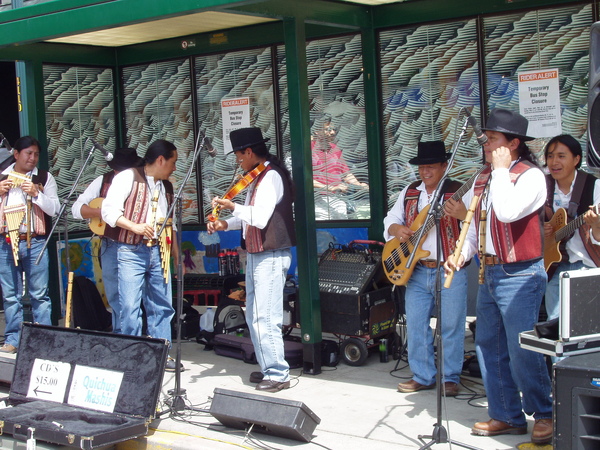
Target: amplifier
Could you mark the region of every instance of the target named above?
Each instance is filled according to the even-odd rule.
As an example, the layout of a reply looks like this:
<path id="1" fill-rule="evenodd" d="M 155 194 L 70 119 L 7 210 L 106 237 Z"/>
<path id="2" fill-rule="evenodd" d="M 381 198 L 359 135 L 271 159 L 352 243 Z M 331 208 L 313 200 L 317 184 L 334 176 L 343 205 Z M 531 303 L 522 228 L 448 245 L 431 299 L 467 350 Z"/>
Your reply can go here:
<path id="1" fill-rule="evenodd" d="M 320 292 L 321 306 L 322 328 L 323 332 L 358 336 L 369 335 L 373 338 L 386 335 L 394 331 L 396 320 L 396 304 L 393 299 L 392 285 L 362 294 L 344 294 L 325 292 Z"/>
<path id="2" fill-rule="evenodd" d="M 319 288 L 320 292 L 340 294 L 361 294 L 372 289 L 372 283 L 378 281 L 383 278 L 383 269 L 381 261 L 381 252 L 349 248 L 341 250 L 331 248 L 324 252 L 319 261 Z"/>

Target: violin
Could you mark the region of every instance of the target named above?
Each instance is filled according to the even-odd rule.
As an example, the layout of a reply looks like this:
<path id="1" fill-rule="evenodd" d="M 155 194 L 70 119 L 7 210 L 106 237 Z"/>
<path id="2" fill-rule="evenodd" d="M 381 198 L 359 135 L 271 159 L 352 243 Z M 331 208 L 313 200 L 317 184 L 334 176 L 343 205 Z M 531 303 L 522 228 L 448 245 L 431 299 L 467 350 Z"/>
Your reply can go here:
<path id="1" fill-rule="evenodd" d="M 221 198 L 227 200 L 231 199 L 250 185 L 258 176 L 261 173 L 266 169 L 265 165 L 261 163 L 241 177 Z M 214 208 L 211 214 L 206 217 L 209 222 L 213 222 L 218 221 L 220 212 L 222 205 L 217 204 Z"/>

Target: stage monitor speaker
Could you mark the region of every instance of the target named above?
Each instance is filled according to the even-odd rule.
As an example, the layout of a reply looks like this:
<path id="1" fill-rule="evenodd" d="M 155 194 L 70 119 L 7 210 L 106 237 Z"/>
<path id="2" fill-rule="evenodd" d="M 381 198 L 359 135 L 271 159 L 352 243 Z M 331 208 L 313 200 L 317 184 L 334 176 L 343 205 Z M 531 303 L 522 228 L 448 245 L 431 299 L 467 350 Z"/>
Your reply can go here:
<path id="1" fill-rule="evenodd" d="M 320 422 L 320 418 L 301 402 L 248 393 L 242 393 L 224 389 L 215 388 L 209 413 L 225 426 L 238 429 L 247 429 L 250 425 L 254 425 L 252 430 L 263 433 L 306 442 L 311 442 L 313 431 Z"/>
<path id="2" fill-rule="evenodd" d="M 600 353 L 596 352 L 583 355 L 575 355 L 558 362 L 553 368 L 554 373 L 553 384 L 554 448 L 562 450 L 586 450 L 597 449 L 600 441 Z"/>
<path id="3" fill-rule="evenodd" d="M 589 89 L 588 100 L 588 140 L 587 163 L 590 167 L 600 168 L 600 22 L 595 22 L 591 28 Z"/>

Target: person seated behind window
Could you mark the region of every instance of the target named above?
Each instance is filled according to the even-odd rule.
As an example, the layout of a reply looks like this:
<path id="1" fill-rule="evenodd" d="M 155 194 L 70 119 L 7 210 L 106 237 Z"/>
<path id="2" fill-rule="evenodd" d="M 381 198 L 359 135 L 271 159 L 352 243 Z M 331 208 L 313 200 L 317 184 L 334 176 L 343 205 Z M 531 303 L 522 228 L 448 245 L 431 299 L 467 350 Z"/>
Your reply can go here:
<path id="1" fill-rule="evenodd" d="M 321 126 L 317 125 L 317 130 L 311 140 L 313 175 L 313 185 L 315 189 L 315 212 L 317 220 L 338 220 L 347 218 L 347 204 L 341 197 L 348 193 L 349 185 L 357 186 L 368 190 L 368 184 L 359 181 L 351 171 L 343 158 L 342 151 L 334 141 L 337 132 L 329 119 L 325 119 Z"/>

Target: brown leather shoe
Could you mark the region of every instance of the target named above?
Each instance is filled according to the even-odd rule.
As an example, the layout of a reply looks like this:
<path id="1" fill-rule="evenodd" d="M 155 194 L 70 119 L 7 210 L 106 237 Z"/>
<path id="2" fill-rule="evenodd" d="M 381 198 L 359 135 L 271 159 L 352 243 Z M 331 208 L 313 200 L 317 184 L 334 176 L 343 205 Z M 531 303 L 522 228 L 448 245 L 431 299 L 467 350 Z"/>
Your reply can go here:
<path id="1" fill-rule="evenodd" d="M 553 434 L 553 424 L 552 419 L 539 419 L 535 421 L 531 435 L 531 439 L 532 443 L 537 444 L 548 444 L 552 442 Z"/>
<path id="2" fill-rule="evenodd" d="M 448 397 L 454 397 L 458 395 L 459 391 L 459 387 L 457 383 L 451 382 L 445 382 L 444 385 L 445 396 Z"/>
<path id="3" fill-rule="evenodd" d="M 505 434 L 520 435 L 527 433 L 527 426 L 519 427 L 514 427 L 507 423 L 495 419 L 491 419 L 486 422 L 477 422 L 473 427 L 471 431 L 472 434 L 482 436 L 493 436 Z"/>
<path id="4" fill-rule="evenodd" d="M 404 393 L 409 393 L 416 392 L 422 390 L 427 390 L 435 388 L 435 384 L 428 385 L 424 385 L 419 383 L 414 380 L 411 380 L 405 383 L 398 383 L 398 391 Z"/>
<path id="5" fill-rule="evenodd" d="M 265 392 L 277 392 L 284 389 L 288 389 L 290 386 L 290 381 L 279 382 L 272 380 L 264 380 L 257 384 L 256 389 L 257 390 Z"/>

